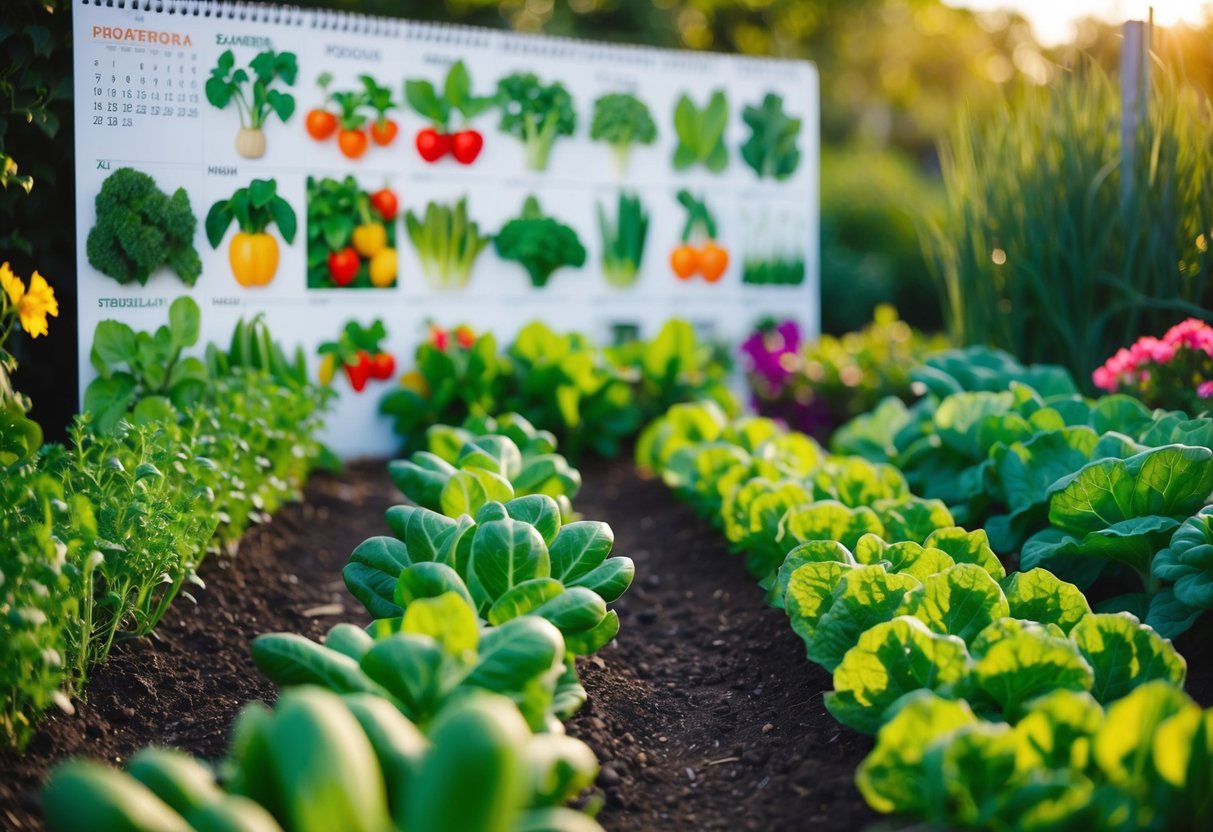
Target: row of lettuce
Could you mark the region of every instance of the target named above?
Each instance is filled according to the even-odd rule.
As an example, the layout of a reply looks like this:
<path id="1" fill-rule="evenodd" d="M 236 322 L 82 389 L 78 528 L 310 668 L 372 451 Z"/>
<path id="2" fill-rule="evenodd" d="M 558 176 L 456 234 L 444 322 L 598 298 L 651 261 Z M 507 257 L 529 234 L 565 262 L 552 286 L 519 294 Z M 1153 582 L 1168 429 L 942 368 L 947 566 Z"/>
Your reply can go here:
<path id="1" fill-rule="evenodd" d="M 774 606 L 785 609 L 810 658 L 834 675 L 825 705 L 842 724 L 876 736 L 876 747 L 858 770 L 857 782 L 870 806 L 954 828 L 1026 830 L 1202 829 L 1213 822 L 1208 796 L 1213 758 L 1213 711 L 1204 712 L 1183 692 L 1187 664 L 1156 628 L 1173 634 L 1190 625 L 1199 608 L 1185 605 L 1191 589 L 1180 586 L 1210 549 L 1203 507 L 1213 489 L 1210 419 L 1148 409 L 1126 396 L 1082 399 L 1065 373 L 1049 367 L 1022 367 L 1003 354 L 972 350 L 939 354 L 914 375 L 932 392 L 911 409 L 893 399 L 835 433 L 831 455 L 809 438 L 761 417 L 731 420 L 711 404 L 677 405 L 645 431 L 637 447 L 637 462 L 653 470 L 728 537 Z M 1101 594 L 1094 610 L 1079 587 L 1065 579 L 1139 574 L 1147 593 Z M 1185 565 L 1185 574 L 1150 567 L 1158 563 Z M 996 557 L 991 538 L 1009 547 Z M 1018 551 L 1020 570 L 1005 570 Z"/>
<path id="2" fill-rule="evenodd" d="M 72 424 L 69 445 L 47 444 L 17 396 L 10 398 L 0 424 L 0 538 L 5 544 L 0 584 L 0 742 L 20 749 L 27 743 L 41 714 L 53 705 L 71 713 L 73 698 L 81 695 L 92 664 L 105 661 L 118 636 L 151 633 L 176 597 L 201 584 L 196 571 L 207 553 L 224 550 L 233 555 L 246 527 L 267 519 L 284 501 L 296 498 L 311 469 L 324 455 L 317 437 L 329 394 L 307 382 L 301 354 L 290 360 L 273 343 L 263 321 L 240 322 L 229 346 L 207 345 L 204 359 L 182 356 L 199 339 L 199 309 L 186 297 L 171 304 L 168 323 L 150 334 L 108 321 L 98 329 L 91 360 L 101 376 L 85 392 L 89 410 Z"/>
<path id="3" fill-rule="evenodd" d="M 601 650 L 619 631 L 618 615 L 606 607 L 629 587 L 635 570 L 628 557 L 611 557 L 613 533 L 605 523 L 573 519 L 571 505 L 581 477 L 556 451 L 555 438 L 514 413 L 457 427 L 437 426 L 427 432 L 426 449 L 389 465 L 391 475 L 411 503 L 390 508 L 385 516 L 392 535 L 369 538 L 356 548 L 343 572 L 346 585 L 374 620 L 366 629 L 338 623 L 321 644 L 291 632 L 262 635 L 251 644 L 254 663 L 284 691 L 272 710 L 258 703 L 247 706 L 237 719 L 228 756 L 216 766 L 167 749 L 147 749 L 134 756 L 123 773 L 89 761 L 68 762 L 54 772 L 43 794 L 49 830 L 117 829 L 382 832 L 408 829 L 561 832 L 599 831 L 592 802 L 580 812 L 565 806 L 594 782 L 599 766 L 589 746 L 564 734 L 562 723 L 587 701 L 575 670 L 575 658 Z"/>

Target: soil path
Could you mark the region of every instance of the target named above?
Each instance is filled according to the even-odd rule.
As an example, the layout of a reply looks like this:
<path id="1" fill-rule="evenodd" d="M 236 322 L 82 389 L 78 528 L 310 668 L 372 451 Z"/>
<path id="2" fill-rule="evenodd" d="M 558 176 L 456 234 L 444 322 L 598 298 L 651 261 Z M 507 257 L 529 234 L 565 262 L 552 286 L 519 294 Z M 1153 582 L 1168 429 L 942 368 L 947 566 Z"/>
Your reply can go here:
<path id="1" fill-rule="evenodd" d="M 596 657 L 583 661 L 582 675 L 591 701 L 570 723 L 568 731 L 590 743 L 604 766 L 598 782 L 607 799 L 599 821 L 611 832 L 650 830 L 833 830 L 855 832 L 876 819 L 853 786 L 854 770 L 872 745 L 869 739 L 839 726 L 824 708 L 822 694 L 832 686 L 829 674 L 806 660 L 802 641 L 789 628 L 785 613 L 765 607 L 762 592 L 724 545 L 723 537 L 676 500 L 660 481 L 641 480 L 629 464 L 589 465 L 583 472 L 584 488 L 575 505 L 585 517 L 608 521 L 616 535 L 615 553 L 635 559 L 638 579 L 616 606 L 622 619 L 620 636 Z"/>

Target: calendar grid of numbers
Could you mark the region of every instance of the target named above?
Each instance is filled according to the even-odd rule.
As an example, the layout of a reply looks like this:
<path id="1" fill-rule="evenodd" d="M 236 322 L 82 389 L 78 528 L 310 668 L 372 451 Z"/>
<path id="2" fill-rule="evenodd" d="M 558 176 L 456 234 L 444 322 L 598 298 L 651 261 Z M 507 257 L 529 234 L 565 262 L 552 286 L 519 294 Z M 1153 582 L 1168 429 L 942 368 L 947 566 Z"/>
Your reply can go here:
<path id="1" fill-rule="evenodd" d="M 146 330 L 162 324 L 173 299 L 187 293 L 202 307 L 202 342 L 226 339 L 239 318 L 263 314 L 284 345 L 303 344 L 313 375 L 319 368 L 318 344 L 336 339 L 347 321 L 387 326 L 384 348 L 398 357 L 403 370 L 430 322 L 449 328 L 462 323 L 509 340 L 527 322 L 540 318 L 559 331 L 581 330 L 602 341 L 652 334 L 670 317 L 687 318 L 706 336 L 737 342 L 764 316 L 794 317 L 808 333 L 818 329 L 818 79 L 811 63 L 627 47 L 293 8 L 188 0 L 78 0 L 74 5 L 81 391 L 95 374 L 87 357 L 97 322 L 114 318 Z M 343 386 L 327 441 L 344 457 L 392 452 L 390 423 L 376 411 L 384 384 L 359 393 Z M 528 206 L 571 232 L 584 255 L 543 276 L 519 261 L 498 232 L 527 215 Z M 549 97 L 561 90 L 573 124 L 558 124 L 540 169 L 523 127 L 508 127 L 509 99 L 497 91 L 512 84 Z M 599 99 L 639 100 L 651 118 L 653 134 L 633 143 L 623 167 L 610 140 L 595 136 Z M 160 200 L 135 229 L 114 225 L 113 206 L 151 185 Z M 683 275 L 676 249 L 709 244 L 728 254 Z M 434 234 L 467 256 L 466 263 L 435 254 Z M 720 151 L 684 141 L 679 125 L 707 141 L 719 134 Z M 620 246 L 636 260 L 635 269 L 617 269 Z M 642 247 L 618 239 L 643 225 Z M 178 227 L 187 213 L 196 221 L 186 234 Z"/>

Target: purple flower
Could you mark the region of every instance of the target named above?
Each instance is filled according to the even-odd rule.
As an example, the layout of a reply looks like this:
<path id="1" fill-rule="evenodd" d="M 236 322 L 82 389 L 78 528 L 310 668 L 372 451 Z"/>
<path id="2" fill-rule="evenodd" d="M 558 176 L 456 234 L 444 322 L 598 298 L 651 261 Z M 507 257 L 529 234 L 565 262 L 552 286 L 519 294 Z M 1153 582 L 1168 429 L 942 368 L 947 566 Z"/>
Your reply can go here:
<path id="1" fill-rule="evenodd" d="M 777 395 L 797 367 L 801 337 L 798 326 L 794 321 L 788 320 L 774 326 L 762 326 L 742 343 L 740 350 L 748 359 L 748 371 L 762 377 Z"/>

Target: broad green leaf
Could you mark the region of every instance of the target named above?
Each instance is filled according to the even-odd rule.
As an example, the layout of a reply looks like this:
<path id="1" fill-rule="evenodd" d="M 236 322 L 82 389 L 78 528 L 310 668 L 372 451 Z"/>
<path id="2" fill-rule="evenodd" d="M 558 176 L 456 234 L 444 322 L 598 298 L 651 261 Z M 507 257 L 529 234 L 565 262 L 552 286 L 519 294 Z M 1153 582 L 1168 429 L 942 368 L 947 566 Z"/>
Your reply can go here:
<path id="1" fill-rule="evenodd" d="M 991 623 L 1009 615 L 1009 605 L 1000 587 L 985 569 L 974 564 L 961 563 L 924 579 L 922 583 L 911 591 L 907 599 L 907 611 L 936 632 L 958 636 L 967 643 Z"/>
<path id="2" fill-rule="evenodd" d="M 1091 614 L 1076 624 L 1070 635 L 1094 671 L 1093 695 L 1100 703 L 1107 704 L 1121 698 L 1143 683 L 1157 679 L 1182 687 L 1186 674 L 1186 663 L 1170 644 L 1151 629 L 1142 625 L 1129 613 Z"/>
<path id="3" fill-rule="evenodd" d="M 608 524 L 597 521 L 577 521 L 561 527 L 550 547 L 552 576 L 566 584 L 571 585 L 604 562 L 610 554 L 614 544 L 613 532 Z"/>
<path id="4" fill-rule="evenodd" d="M 607 603 L 612 603 L 622 596 L 634 579 L 635 569 L 632 559 L 620 555 L 608 559 L 598 566 L 568 584 L 571 587 L 584 587 L 595 592 Z"/>
<path id="5" fill-rule="evenodd" d="M 402 632 L 424 635 L 433 638 L 449 656 L 457 656 L 466 652 L 475 652 L 479 641 L 478 624 L 475 613 L 466 600 L 456 592 L 448 592 L 435 597 L 416 599 L 406 607 L 401 626 Z"/>
<path id="6" fill-rule="evenodd" d="M 279 686 L 318 685 L 338 693 L 373 692 L 381 695 L 385 692 L 360 669 L 358 661 L 332 648 L 318 644 L 300 635 L 289 633 L 275 633 L 259 636 L 250 644 L 250 651 L 253 661 L 266 677 Z"/>
<path id="7" fill-rule="evenodd" d="M 1099 532 L 1122 522 L 1153 517 L 1188 517 L 1203 505 L 1213 491 L 1213 449 L 1173 445 L 1149 450 L 1124 460 L 1112 459 L 1097 460 L 1058 482 L 1050 490 L 1049 521 L 1055 525 L 1074 533 Z"/>
<path id="8" fill-rule="evenodd" d="M 834 691 L 826 694 L 826 708 L 842 723 L 862 732 L 872 734 L 884 723 L 888 709 L 902 696 L 915 690 L 928 689 L 947 697 L 963 697 L 968 691 L 972 669 L 963 641 L 955 637 L 933 633 L 914 617 L 901 616 L 870 629 L 861 636 L 858 643 L 845 657 L 834 673 Z"/>
<path id="9" fill-rule="evenodd" d="M 492 625 L 497 626 L 507 621 L 530 613 L 565 592 L 565 588 L 559 581 L 552 578 L 536 578 L 518 584 L 506 592 L 492 605 L 486 619 Z"/>
<path id="10" fill-rule="evenodd" d="M 891 542 L 906 541 L 923 543 L 935 530 L 954 527 L 956 520 L 943 501 L 936 499 L 927 500 L 910 495 L 896 500 L 880 502 L 874 506 L 883 526 L 882 536 Z"/>
<path id="11" fill-rule="evenodd" d="M 479 660 L 463 682 L 464 686 L 477 687 L 511 696 L 523 709 L 529 725 L 541 725 L 562 671 L 565 643 L 558 629 L 548 621 L 534 616 L 524 616 L 506 622 L 498 627 L 487 628 L 481 635 Z M 533 696 L 535 689 L 544 695 L 538 697 Z"/>
<path id="12" fill-rule="evenodd" d="M 1002 813 L 1004 801 L 1013 787 L 1016 761 L 1017 739 L 1009 725 L 1001 722 L 974 721 L 959 727 L 953 734 L 932 744 L 928 750 L 925 763 L 930 775 L 927 781 L 926 799 L 927 803 L 926 815 L 935 820 L 955 823 L 963 828 L 981 828 L 992 818 Z"/>
<path id="13" fill-rule="evenodd" d="M 825 600 L 825 606 L 807 643 L 809 658 L 831 671 L 837 668 L 849 650 L 857 644 L 863 634 L 874 626 L 887 621 L 907 612 L 907 599 L 920 585 L 918 580 L 912 576 L 889 573 L 879 566 L 861 566 L 842 573 L 830 597 Z"/>
<path id="14" fill-rule="evenodd" d="M 418 505 L 430 510 L 437 511 L 441 509 L 441 497 L 444 487 L 455 472 L 454 468 L 432 454 L 428 455 L 430 460 L 435 464 L 425 465 L 419 464 L 418 459 L 428 452 L 419 452 L 409 460 L 395 460 L 388 463 L 389 474 L 394 483 L 406 497 Z"/>
<path id="15" fill-rule="evenodd" d="M 953 526 L 937 529 L 928 536 L 923 545 L 941 550 L 948 554 L 955 563 L 970 563 L 980 566 L 996 579 L 1002 579 L 1006 574 L 1005 568 L 990 547 L 986 533 L 982 530 L 968 531 L 962 528 Z"/>
<path id="16" fill-rule="evenodd" d="M 367 676 L 386 689 L 402 703 L 405 715 L 416 722 L 427 722 L 437 711 L 466 668 L 451 664 L 437 641 L 423 634 L 398 633 L 382 639 L 361 659 L 360 667 Z"/>
<path id="17" fill-rule="evenodd" d="M 791 573 L 784 596 L 784 603 L 793 630 L 808 643 L 815 633 L 818 623 L 831 604 L 834 591 L 844 576 L 858 567 L 854 565 L 835 561 L 822 561 L 802 563 Z"/>
<path id="18" fill-rule="evenodd" d="M 561 806 L 577 797 L 594 782 L 599 769 L 597 759 L 589 746 L 579 740 L 565 735 L 551 733 L 535 735 L 523 750 L 527 768 L 533 779 L 531 788 L 536 806 Z"/>
<path id="19" fill-rule="evenodd" d="M 449 593 L 454 593 L 464 600 L 470 607 L 475 608 L 474 602 L 466 586 L 455 570 L 444 563 L 436 562 L 421 562 L 404 568 L 401 572 L 395 589 L 394 600 L 401 609 L 406 609 L 414 602 L 421 599 L 433 598 Z"/>
<path id="20" fill-rule="evenodd" d="M 785 558 L 779 569 L 769 595 L 769 599 L 773 607 L 781 608 L 785 606 L 785 597 L 791 577 L 800 566 L 810 563 L 834 562 L 852 566 L 857 565 L 856 560 L 846 548 L 836 541 L 827 540 L 823 541 L 811 541 L 793 548 Z"/>
<path id="21" fill-rule="evenodd" d="M 324 646 L 349 657 L 357 662 L 374 646 L 374 638 L 362 629 L 349 623 L 340 623 L 331 628 L 325 637 Z"/>
<path id="22" fill-rule="evenodd" d="M 346 585 L 352 595 L 360 601 L 373 618 L 393 618 L 401 615 L 403 611 L 395 601 L 396 585 L 402 570 L 411 563 L 406 545 L 395 538 L 381 536 L 368 539 L 358 546 L 351 555 L 349 563 L 343 568 L 342 574 Z"/>
<path id="23" fill-rule="evenodd" d="M 504 503 L 504 507 L 509 517 L 529 524 L 535 527 L 548 547 L 552 547 L 561 529 L 561 510 L 555 500 L 546 495 L 535 494 L 516 498 Z"/>
<path id="24" fill-rule="evenodd" d="M 856 785 L 870 806 L 879 813 L 919 814 L 924 810 L 928 775 L 923 766 L 924 754 L 933 741 L 977 720 L 967 702 L 943 698 L 928 689 L 908 694 L 898 705 L 894 714 L 879 730 L 874 748 L 856 770 Z"/>
<path id="25" fill-rule="evenodd" d="M 889 571 L 914 577 L 920 581 L 953 567 L 957 563 L 941 549 L 923 546 L 910 540 L 885 546 L 877 562 L 885 566 Z"/>
<path id="26" fill-rule="evenodd" d="M 1092 696 L 1084 691 L 1056 690 L 1031 702 L 1026 714 L 1014 727 L 1020 741 L 1018 748 L 1018 768 L 1024 771 L 1053 768 L 1071 768 L 1084 772 L 1091 763 L 1091 745 L 1094 737 L 1104 724 L 1104 711 Z"/>
<path id="27" fill-rule="evenodd" d="M 196 302 L 189 295 L 183 295 L 174 300 L 169 309 L 169 330 L 171 338 L 172 349 L 175 351 L 194 346 L 199 340 L 201 328 L 200 311 Z"/>
<path id="28" fill-rule="evenodd" d="M 606 605 L 600 596 L 588 589 L 581 587 L 572 587 L 538 607 L 533 614 L 550 621 L 567 637 L 573 634 L 591 630 L 602 622 L 607 613 Z"/>
<path id="29" fill-rule="evenodd" d="M 429 735 L 433 748 L 409 790 L 413 798 L 405 803 L 400 828 L 414 830 L 476 830 L 480 832 L 510 832 L 503 820 L 516 815 L 522 806 L 527 787 L 521 754 L 531 736 L 527 726 L 512 703 L 500 697 L 485 694 L 461 699 L 451 703 L 435 721 Z M 467 789 L 468 783 L 475 783 L 477 788 Z"/>
<path id="30" fill-rule="evenodd" d="M 1068 634 L 1076 624 L 1091 612 L 1087 599 L 1073 584 L 1062 581 L 1046 570 L 1037 568 L 1024 572 L 1013 572 L 1000 582 L 1010 608 L 1009 615 L 1013 618 L 1055 624 Z"/>
<path id="31" fill-rule="evenodd" d="M 1017 719 L 1023 715 L 1025 707 L 1032 699 L 1058 689 L 1086 691 L 1091 689 L 1094 679 L 1092 670 L 1075 645 L 1063 637 L 1051 634 L 1042 628 L 1024 627 L 1016 631 L 1005 631 L 997 638 L 979 636 L 973 652 L 978 656 L 974 671 L 977 685 L 996 702 L 1009 719 Z"/>
<path id="32" fill-rule="evenodd" d="M 849 549 L 854 547 L 859 538 L 868 533 L 883 534 L 884 528 L 875 512 L 866 507 L 849 508 L 835 501 L 821 501 L 807 508 L 791 512 L 788 516 L 786 524 L 786 535 L 797 544 L 815 540 L 836 540 Z"/>
<path id="33" fill-rule="evenodd" d="M 443 488 L 440 497 L 441 513 L 453 518 L 466 514 L 475 516 L 486 503 L 493 501 L 504 503 L 514 498 L 513 487 L 501 475 L 491 471 L 473 468 L 459 471 L 452 475 Z"/>
<path id="34" fill-rule="evenodd" d="M 1114 784 L 1126 785 L 1134 783 L 1146 769 L 1153 751 L 1151 741 L 1165 721 L 1191 707 L 1192 701 L 1182 690 L 1162 680 L 1155 680 L 1139 686 L 1126 696 L 1108 705 L 1106 709 L 1106 719 L 1094 742 L 1094 759 L 1100 771 Z"/>
<path id="35" fill-rule="evenodd" d="M 488 522 L 477 527 L 471 545 L 468 570 L 470 588 L 479 605 L 486 610 L 509 589 L 526 580 L 551 576 L 551 564 L 548 550 L 537 530 L 525 522 L 508 519 Z"/>
<path id="36" fill-rule="evenodd" d="M 617 612 L 610 609 L 600 623 L 590 630 L 571 633 L 566 639 L 566 650 L 576 655 L 589 655 L 595 653 L 607 644 L 617 635 L 620 626 Z"/>

